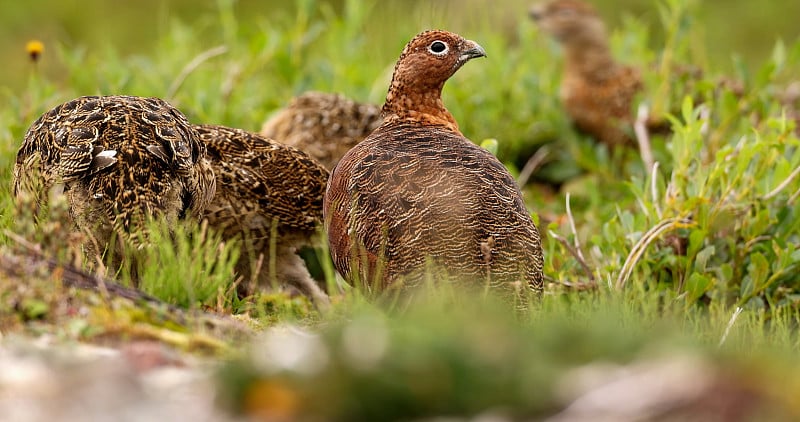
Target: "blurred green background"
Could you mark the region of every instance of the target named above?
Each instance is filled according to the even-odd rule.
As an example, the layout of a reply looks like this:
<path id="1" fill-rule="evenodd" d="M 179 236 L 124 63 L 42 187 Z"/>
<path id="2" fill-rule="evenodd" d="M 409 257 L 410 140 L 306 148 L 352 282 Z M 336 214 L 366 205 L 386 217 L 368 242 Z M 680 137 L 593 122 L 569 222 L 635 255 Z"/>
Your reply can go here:
<path id="1" fill-rule="evenodd" d="M 298 7 L 325 13 L 340 13 L 346 3 L 364 3 L 369 17 L 363 29 L 370 39 L 379 38 L 377 45 L 402 45 L 408 37 L 397 37 L 395 33 L 406 28 L 409 36 L 420 29 L 439 27 L 468 35 L 488 24 L 507 36 L 509 42 L 518 42 L 518 25 L 531 25 L 526 15 L 531 0 L 422 0 L 385 0 L 376 7 L 374 2 L 335 0 L 329 2 L 302 0 L 294 2 L 283 0 L 220 0 L 216 1 L 164 0 L 113 1 L 91 0 L 70 0 L 52 1 L 35 0 L 31 1 L 3 1 L 0 5 L 0 58 L 4 64 L 0 69 L 0 87 L 17 92 L 23 88 L 30 64 L 25 53 L 25 43 L 32 38 L 45 42 L 46 50 L 40 66 L 49 78 L 57 80 L 65 68 L 53 57 L 56 46 L 72 49 L 84 49 L 90 53 L 112 48 L 116 54 L 151 56 L 157 41 L 175 20 L 203 30 L 197 42 L 199 52 L 223 42 L 217 19 L 209 20 L 220 10 L 232 10 L 238 27 L 264 28 L 274 21 L 294 18 Z M 729 64 L 735 51 L 747 64 L 759 62 L 768 55 L 777 38 L 792 43 L 800 36 L 800 1 L 694 0 L 692 18 L 703 24 L 689 25 L 697 60 L 707 60 L 723 67 Z M 612 29 L 620 27 L 631 17 L 648 25 L 651 31 L 651 44 L 658 45 L 662 33 L 657 2 L 653 0 L 595 0 L 595 4 Z M 383 60 L 388 64 L 394 61 L 398 48 L 386 51 L 365 47 L 363 54 L 375 60 Z"/>

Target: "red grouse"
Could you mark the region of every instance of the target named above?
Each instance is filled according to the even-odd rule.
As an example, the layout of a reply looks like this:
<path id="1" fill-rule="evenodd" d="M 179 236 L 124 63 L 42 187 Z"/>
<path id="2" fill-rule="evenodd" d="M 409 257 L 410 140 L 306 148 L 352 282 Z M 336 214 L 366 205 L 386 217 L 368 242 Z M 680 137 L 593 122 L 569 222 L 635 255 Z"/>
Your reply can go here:
<path id="1" fill-rule="evenodd" d="M 463 136 L 454 118 L 442 104 L 441 91 L 446 81 L 468 60 L 486 55 L 482 47 L 453 33 L 435 30 L 420 33 L 407 44 L 397 63 L 382 112 L 384 120 L 381 126 L 344 156 L 332 173 L 325 196 L 324 215 L 334 264 L 339 273 L 350 282 L 383 287 L 400 283 L 415 284 L 428 275 L 438 276 L 442 270 L 450 277 L 472 280 L 521 292 L 523 286 L 538 291 L 542 289 L 543 259 L 539 234 L 525 206 L 515 181 L 498 159 Z"/>
<path id="2" fill-rule="evenodd" d="M 642 78 L 637 69 L 617 63 L 612 56 L 604 23 L 593 7 L 579 0 L 554 0 L 534 5 L 530 10 L 530 16 L 542 30 L 556 39 L 563 47 L 565 56 L 564 71 L 560 89 L 560 98 L 569 116 L 577 128 L 610 147 L 632 143 L 632 124 L 633 116 L 632 103 L 635 97 L 643 88 Z"/>

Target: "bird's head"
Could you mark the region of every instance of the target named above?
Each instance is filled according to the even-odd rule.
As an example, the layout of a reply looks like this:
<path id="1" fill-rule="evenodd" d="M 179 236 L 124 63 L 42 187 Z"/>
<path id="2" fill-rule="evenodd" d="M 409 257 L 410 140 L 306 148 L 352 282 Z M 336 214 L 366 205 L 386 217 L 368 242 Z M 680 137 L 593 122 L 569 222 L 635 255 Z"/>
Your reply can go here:
<path id="1" fill-rule="evenodd" d="M 529 16 L 543 31 L 549 34 L 559 42 L 567 47 L 573 46 L 582 47 L 588 44 L 605 44 L 607 36 L 604 23 L 594 8 L 590 5 L 579 0 L 552 0 L 534 4 L 529 10 Z"/>
<path id="2" fill-rule="evenodd" d="M 405 47 L 395 67 L 394 78 L 401 78 L 412 80 L 417 84 L 432 85 L 441 85 L 448 79 L 464 64 L 471 59 L 486 56 L 486 52 L 480 45 L 473 41 L 465 39 L 457 34 L 440 30 L 429 30 L 421 33 L 414 37 Z"/>
<path id="3" fill-rule="evenodd" d="M 445 82 L 463 65 L 471 59 L 486 56 L 486 52 L 480 45 L 457 34 L 441 30 L 429 30 L 416 35 L 405 47 L 397 61 L 384 108 L 384 113 L 403 114 L 404 109 L 434 114 L 438 108 L 449 116 L 441 102 L 441 90 Z"/>

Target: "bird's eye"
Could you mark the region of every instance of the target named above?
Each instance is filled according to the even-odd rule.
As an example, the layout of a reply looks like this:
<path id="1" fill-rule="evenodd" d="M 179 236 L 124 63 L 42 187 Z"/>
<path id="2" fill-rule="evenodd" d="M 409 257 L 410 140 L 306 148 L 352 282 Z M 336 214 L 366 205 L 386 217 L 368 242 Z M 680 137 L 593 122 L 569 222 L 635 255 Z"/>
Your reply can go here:
<path id="1" fill-rule="evenodd" d="M 441 41 L 433 41 L 435 42 L 431 43 L 428 49 L 430 52 L 436 55 L 443 55 L 447 53 L 448 49 L 448 48 L 447 44 Z"/>

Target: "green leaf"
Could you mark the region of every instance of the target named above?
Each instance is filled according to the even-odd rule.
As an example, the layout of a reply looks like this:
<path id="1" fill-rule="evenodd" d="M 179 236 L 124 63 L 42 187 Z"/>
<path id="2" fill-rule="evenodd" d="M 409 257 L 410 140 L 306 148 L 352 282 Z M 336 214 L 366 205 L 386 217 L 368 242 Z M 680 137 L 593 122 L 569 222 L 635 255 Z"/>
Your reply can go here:
<path id="1" fill-rule="evenodd" d="M 540 224 L 540 219 L 538 213 L 534 213 L 531 213 L 531 217 L 534 223 L 538 228 Z"/>
<path id="2" fill-rule="evenodd" d="M 682 111 L 682 116 L 688 125 L 695 120 L 694 112 L 694 105 L 692 97 L 688 95 L 686 95 L 683 100 L 681 109 Z"/>
<path id="3" fill-rule="evenodd" d="M 49 308 L 48 304 L 43 301 L 36 299 L 27 299 L 22 302 L 21 307 L 22 310 L 26 319 L 38 319 L 42 318 L 49 312 Z"/>
<path id="4" fill-rule="evenodd" d="M 700 251 L 697 255 L 695 261 L 695 267 L 696 271 L 705 272 L 710 258 L 715 255 L 716 249 L 714 245 L 709 245 Z"/>
<path id="5" fill-rule="evenodd" d="M 770 268 L 769 263 L 763 254 L 757 252 L 750 255 L 750 259 L 751 263 L 748 267 L 748 271 L 754 288 L 757 292 L 768 278 Z"/>
<path id="6" fill-rule="evenodd" d="M 760 209 L 762 210 L 758 210 L 754 218 L 746 219 L 744 221 L 742 232 L 744 239 L 748 240 L 753 239 L 762 234 L 770 227 L 771 218 L 768 210 Z"/>
<path id="7" fill-rule="evenodd" d="M 734 276 L 733 266 L 728 263 L 726 263 L 719 266 L 719 272 L 722 278 L 721 282 L 726 283 L 732 280 Z"/>
<path id="8" fill-rule="evenodd" d="M 487 138 L 482 141 L 480 145 L 483 148 L 487 150 L 494 155 L 497 155 L 498 147 L 498 143 L 497 139 L 493 138 Z"/>
<path id="9" fill-rule="evenodd" d="M 699 273 L 692 273 L 686 283 L 687 300 L 691 303 L 695 301 L 708 291 L 712 285 L 712 281 L 707 277 Z"/>
<path id="10" fill-rule="evenodd" d="M 687 256 L 691 257 L 695 255 L 702 247 L 707 236 L 707 231 L 700 229 L 695 229 L 697 230 L 692 230 L 689 236 L 689 240 L 687 250 Z"/>

